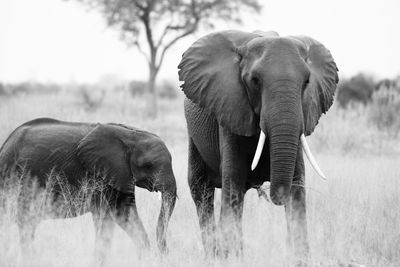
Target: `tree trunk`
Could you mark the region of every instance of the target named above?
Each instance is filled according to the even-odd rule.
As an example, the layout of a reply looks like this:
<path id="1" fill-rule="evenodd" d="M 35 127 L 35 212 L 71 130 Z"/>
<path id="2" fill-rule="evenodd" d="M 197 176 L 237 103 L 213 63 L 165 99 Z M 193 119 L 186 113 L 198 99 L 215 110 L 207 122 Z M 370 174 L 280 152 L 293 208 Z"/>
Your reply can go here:
<path id="1" fill-rule="evenodd" d="M 150 66 L 149 71 L 149 75 L 148 82 L 147 87 L 148 85 L 148 93 L 147 107 L 150 117 L 154 118 L 157 117 L 158 111 L 157 101 L 156 84 L 157 71 L 155 67 L 154 66 Z"/>

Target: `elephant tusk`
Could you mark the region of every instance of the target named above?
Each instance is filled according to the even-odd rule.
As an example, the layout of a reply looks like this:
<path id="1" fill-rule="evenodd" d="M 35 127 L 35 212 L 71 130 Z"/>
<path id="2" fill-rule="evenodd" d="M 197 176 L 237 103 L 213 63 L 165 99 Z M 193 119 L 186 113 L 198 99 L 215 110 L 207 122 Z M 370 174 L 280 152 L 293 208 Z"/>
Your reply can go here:
<path id="1" fill-rule="evenodd" d="M 300 138 L 303 148 L 304 151 L 307 157 L 315 171 L 325 180 L 326 180 L 326 177 L 321 170 L 318 165 L 313 155 L 312 154 L 307 142 L 304 134 L 302 134 Z"/>
<path id="2" fill-rule="evenodd" d="M 158 200 L 161 200 L 162 198 L 162 196 L 161 192 L 158 192 L 157 195 L 158 196 Z"/>
<path id="3" fill-rule="evenodd" d="M 251 167 L 252 172 L 255 168 L 256 168 L 260 158 L 262 152 L 266 137 L 265 133 L 261 130 L 258 143 L 256 150 Z"/>

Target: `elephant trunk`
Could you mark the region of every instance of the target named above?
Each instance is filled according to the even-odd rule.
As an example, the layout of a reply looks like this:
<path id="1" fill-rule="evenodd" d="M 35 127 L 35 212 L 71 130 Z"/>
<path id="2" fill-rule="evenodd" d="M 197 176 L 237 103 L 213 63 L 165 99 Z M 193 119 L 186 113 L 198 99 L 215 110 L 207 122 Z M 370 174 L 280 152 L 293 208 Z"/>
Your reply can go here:
<path id="1" fill-rule="evenodd" d="M 177 194 L 177 189 L 175 179 L 173 175 L 169 178 L 165 179 L 165 183 L 160 190 L 161 192 L 161 208 L 159 216 L 156 230 L 157 242 L 160 251 L 164 253 L 167 252 L 166 238 L 166 234 L 169 220 L 173 211 L 175 205 Z"/>
<path id="2" fill-rule="evenodd" d="M 274 204 L 279 205 L 285 204 L 290 193 L 291 185 L 293 177 L 297 154 L 298 140 L 299 140 L 298 131 L 288 125 L 282 126 L 271 126 L 271 130 L 269 131 L 270 141 L 271 169 L 271 180 L 270 197 Z"/>
<path id="3" fill-rule="evenodd" d="M 265 117 L 261 117 L 261 129 L 267 134 L 269 143 L 270 155 L 271 182 L 270 195 L 272 202 L 277 205 L 282 205 L 286 203 L 290 194 L 291 184 L 293 179 L 302 124 L 302 115 L 301 102 L 299 90 L 289 88 L 285 88 L 285 90 L 279 89 L 274 97 L 275 101 L 266 106 L 264 111 Z M 289 95 L 288 91 L 293 91 Z"/>

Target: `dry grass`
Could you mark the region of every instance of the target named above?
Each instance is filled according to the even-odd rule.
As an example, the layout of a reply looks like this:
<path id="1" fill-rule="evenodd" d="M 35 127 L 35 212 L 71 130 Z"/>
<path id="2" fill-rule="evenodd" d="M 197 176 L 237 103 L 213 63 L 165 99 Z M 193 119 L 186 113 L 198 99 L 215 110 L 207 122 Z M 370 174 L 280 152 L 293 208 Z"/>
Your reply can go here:
<path id="1" fill-rule="evenodd" d="M 328 182 L 320 180 L 307 163 L 306 167 L 308 192 L 307 196 L 311 261 L 315 266 L 344 266 L 353 261 L 369 266 L 400 266 L 400 174 L 399 141 L 379 132 L 368 124 L 364 107 L 346 113 L 333 107 L 329 114 L 322 119 L 314 134 L 308 139 L 317 159 L 328 178 Z M 117 122 L 139 127 L 155 132 L 165 140 L 173 156 L 173 165 L 178 185 L 178 200 L 169 227 L 168 242 L 170 251 L 167 257 L 161 257 L 157 254 L 155 240 L 155 228 L 160 204 L 156 195 L 139 189 L 137 199 L 139 212 L 152 243 L 153 250 L 146 255 L 137 256 L 132 242 L 117 228 L 108 261 L 110 266 L 133 264 L 137 266 L 203 266 L 211 263 L 204 261 L 197 217 L 187 184 L 187 140 L 182 99 L 160 101 L 160 116 L 156 119 L 149 119 L 144 115 L 145 102 L 140 98 L 133 98 L 126 92 L 113 93 L 107 92 L 102 106 L 89 114 L 76 95 L 64 92 L 52 95 L 30 95 L 0 99 L 0 143 L 4 140 L 13 129 L 25 121 L 42 116 L 74 121 Z M 246 196 L 243 225 L 245 246 L 244 258 L 213 263 L 217 265 L 250 266 L 281 266 L 286 264 L 286 223 L 283 208 L 274 206 L 258 196 L 255 190 L 250 190 Z M 76 266 L 76 260 L 83 259 L 82 250 L 90 254 L 93 235 L 90 219 L 85 217 L 79 221 L 66 221 L 68 227 L 57 226 L 61 221 L 47 221 L 37 238 L 51 244 L 46 253 L 49 265 Z M 16 211 L 13 207 L 17 193 L 12 193 L 1 198 L 0 223 L 0 265 L 18 264 L 18 250 L 15 227 L 12 223 Z M 219 191 L 217 191 L 216 204 L 219 212 Z"/>

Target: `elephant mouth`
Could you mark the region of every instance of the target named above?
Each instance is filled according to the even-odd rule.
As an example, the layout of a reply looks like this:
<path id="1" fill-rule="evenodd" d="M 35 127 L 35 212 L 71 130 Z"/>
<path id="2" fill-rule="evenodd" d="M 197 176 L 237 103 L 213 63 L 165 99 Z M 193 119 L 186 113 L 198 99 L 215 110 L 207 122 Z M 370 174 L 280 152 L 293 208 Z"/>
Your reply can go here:
<path id="1" fill-rule="evenodd" d="M 302 146 L 307 158 L 310 162 L 311 165 L 317 173 L 321 178 L 326 179 L 326 177 L 323 172 L 322 172 L 313 155 L 309 147 L 304 134 L 301 134 L 300 139 Z M 265 132 L 261 131 L 260 134 L 259 139 L 254 157 L 252 162 L 251 169 L 252 171 L 257 167 L 259 160 L 261 156 L 261 153 L 263 149 L 266 138 Z"/>
<path id="2" fill-rule="evenodd" d="M 154 183 L 148 179 L 142 179 L 144 180 L 140 180 L 136 182 L 136 185 L 141 188 L 146 189 L 151 192 L 158 192 L 158 190 L 155 185 L 155 183 Z"/>

